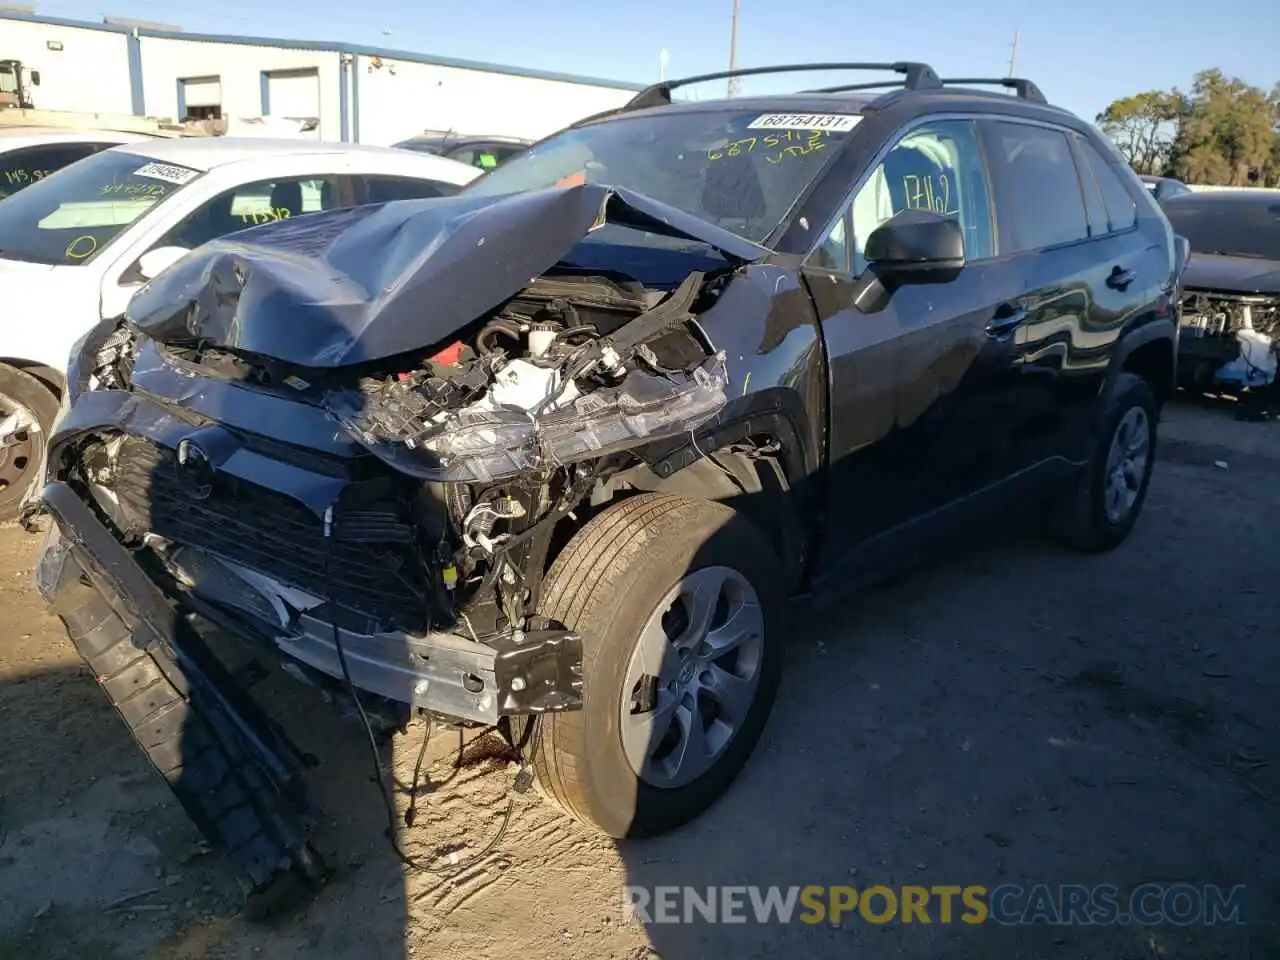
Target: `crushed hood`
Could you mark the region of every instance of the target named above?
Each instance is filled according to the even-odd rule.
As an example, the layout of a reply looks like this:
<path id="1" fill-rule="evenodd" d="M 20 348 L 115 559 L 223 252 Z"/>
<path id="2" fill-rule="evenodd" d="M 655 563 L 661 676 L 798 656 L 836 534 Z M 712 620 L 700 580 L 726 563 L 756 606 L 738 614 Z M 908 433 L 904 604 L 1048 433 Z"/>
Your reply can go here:
<path id="1" fill-rule="evenodd" d="M 1244 294 L 1271 294 L 1280 295 L 1280 262 L 1251 258 L 1193 254 L 1183 278 L 1183 284 L 1185 289 Z"/>
<path id="2" fill-rule="evenodd" d="M 434 345 L 523 290 L 534 278 L 558 264 L 586 235 L 608 223 L 705 243 L 733 262 L 762 260 L 768 251 L 720 228 L 643 195 L 590 183 L 571 187 L 492 197 L 468 195 L 366 206 L 309 215 L 243 231 L 197 248 L 138 292 L 129 304 L 127 318 L 148 336 L 165 343 L 221 346 L 311 368 L 336 367 L 384 358 Z"/>

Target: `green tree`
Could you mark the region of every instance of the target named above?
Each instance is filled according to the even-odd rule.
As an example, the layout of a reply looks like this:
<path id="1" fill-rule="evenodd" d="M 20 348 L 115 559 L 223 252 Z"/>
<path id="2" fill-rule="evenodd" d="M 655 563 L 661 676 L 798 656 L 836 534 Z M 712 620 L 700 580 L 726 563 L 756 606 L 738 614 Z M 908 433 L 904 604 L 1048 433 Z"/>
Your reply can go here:
<path id="1" fill-rule="evenodd" d="M 1140 174 L 1162 174 L 1167 166 L 1183 107 L 1181 94 L 1176 89 L 1171 91 L 1148 91 L 1114 101 L 1096 118 L 1100 128 L 1115 144 L 1121 153 Z"/>
<path id="2" fill-rule="evenodd" d="M 1273 160 L 1276 140 L 1276 104 L 1264 91 L 1235 78 L 1227 78 L 1220 70 L 1212 69 L 1198 73 L 1183 113 L 1171 156 L 1171 166 L 1175 175 L 1189 182 L 1235 186 L 1251 185 L 1266 179 Z"/>
<path id="3" fill-rule="evenodd" d="M 1263 177 L 1266 186 L 1280 186 L 1280 82 L 1277 82 L 1273 88 L 1269 99 L 1271 103 L 1273 132 L 1271 153 L 1265 168 Z"/>
<path id="4" fill-rule="evenodd" d="M 1216 68 L 1197 73 L 1190 93 L 1182 94 L 1177 89 L 1139 93 L 1113 102 L 1097 118 L 1098 125 L 1139 173 L 1175 176 L 1188 182 L 1210 185 L 1280 185 L 1280 81 L 1269 93 L 1236 78 L 1229 78 Z"/>

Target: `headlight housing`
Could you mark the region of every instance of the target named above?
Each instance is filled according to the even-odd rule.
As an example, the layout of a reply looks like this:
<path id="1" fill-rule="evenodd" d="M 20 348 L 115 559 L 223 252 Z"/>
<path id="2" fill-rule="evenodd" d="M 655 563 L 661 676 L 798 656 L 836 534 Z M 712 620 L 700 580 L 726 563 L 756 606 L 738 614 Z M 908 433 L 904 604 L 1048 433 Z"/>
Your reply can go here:
<path id="1" fill-rule="evenodd" d="M 122 318 L 111 318 L 99 322 L 75 343 L 71 349 L 67 365 L 67 386 L 63 398 L 64 407 L 69 408 L 81 394 L 96 387 L 91 382 L 95 373 L 102 367 L 110 366 L 111 362 L 131 352 L 134 332 Z M 113 346 L 117 348 L 116 355 L 112 357 L 105 357 L 103 352 Z"/>

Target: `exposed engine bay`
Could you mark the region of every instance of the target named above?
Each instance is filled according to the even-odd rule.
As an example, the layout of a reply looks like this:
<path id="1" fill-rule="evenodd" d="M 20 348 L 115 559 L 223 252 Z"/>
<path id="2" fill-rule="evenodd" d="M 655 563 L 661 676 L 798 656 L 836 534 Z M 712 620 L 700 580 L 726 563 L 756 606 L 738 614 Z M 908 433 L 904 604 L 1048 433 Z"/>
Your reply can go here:
<path id="1" fill-rule="evenodd" d="M 723 355 L 706 356 L 709 346 L 691 323 L 686 334 L 657 345 L 666 362 L 642 339 L 657 339 L 683 325 L 704 277 L 696 272 L 664 302 L 654 303 L 653 293 L 627 290 L 606 280 L 539 280 L 482 326 L 469 344 L 458 340 L 429 359 L 423 367 L 391 376 L 362 378 L 355 388 L 331 391 L 324 406 L 374 453 L 394 467 L 421 478 L 489 482 L 568 465 L 692 429 L 716 413 L 725 402 L 726 375 Z M 639 331 L 623 326 L 649 308 Z"/>
<path id="2" fill-rule="evenodd" d="M 1258 390 L 1271 386 L 1277 378 L 1277 355 L 1280 350 L 1280 299 L 1273 296 L 1189 291 L 1183 299 L 1180 350 L 1188 382 L 1199 389 Z"/>
<path id="3" fill-rule="evenodd" d="M 377 702 L 365 705 L 392 729 L 415 707 L 463 721 L 492 723 L 500 716 L 578 708 L 581 702 L 580 640 L 536 615 L 541 575 L 562 521 L 585 523 L 600 492 L 642 466 L 645 445 L 691 433 L 716 416 L 727 402 L 726 359 L 706 337 L 696 317 L 715 303 L 731 272 L 688 271 L 675 287 L 646 285 L 618 273 L 555 264 L 448 337 L 426 347 L 333 366 L 303 363 L 296 336 L 272 356 L 245 348 L 275 335 L 215 311 L 254 305 L 254 283 L 276 295 L 293 263 L 228 242 L 209 244 L 178 266 L 189 272 L 135 300 L 129 318 L 85 345 L 76 437 L 50 463 L 51 473 L 77 487 L 152 578 L 206 619 L 277 647 L 294 676 L 331 689 L 342 674 Z M 247 390 L 261 414 L 288 422 L 289 440 L 229 414 Z M 309 347 L 316 356 L 355 341 L 335 338 Z M 116 397 L 109 417 L 87 411 Z"/>

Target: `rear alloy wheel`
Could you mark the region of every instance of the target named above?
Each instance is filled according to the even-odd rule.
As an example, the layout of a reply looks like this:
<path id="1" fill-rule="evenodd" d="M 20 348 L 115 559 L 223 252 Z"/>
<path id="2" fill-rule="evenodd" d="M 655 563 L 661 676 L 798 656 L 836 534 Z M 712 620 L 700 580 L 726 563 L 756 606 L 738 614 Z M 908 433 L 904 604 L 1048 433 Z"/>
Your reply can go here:
<path id="1" fill-rule="evenodd" d="M 1159 411 L 1152 391 L 1147 381 L 1126 371 L 1117 378 L 1090 463 L 1073 495 L 1057 507 L 1052 519 L 1057 536 L 1068 545 L 1090 553 L 1112 550 L 1126 539 L 1140 513 L 1147 494 L 1154 463 Z"/>
<path id="2" fill-rule="evenodd" d="M 1103 506 L 1108 522 L 1114 525 L 1122 524 L 1134 510 L 1137 500 L 1144 490 L 1148 474 L 1147 468 L 1151 453 L 1151 426 L 1146 411 L 1140 406 L 1133 406 L 1126 411 L 1118 423 L 1108 452 Z"/>
<path id="3" fill-rule="evenodd" d="M 570 542 L 547 573 L 540 613 L 582 634 L 584 653 L 584 709 L 540 718 L 531 738 L 533 761 L 541 786 L 570 813 L 616 838 L 646 836 L 668 831 L 698 816 L 726 791 L 756 746 L 773 705 L 781 670 L 781 571 L 767 539 L 743 515 L 723 505 L 658 494 L 640 494 L 615 505 L 587 524 Z"/>
<path id="4" fill-rule="evenodd" d="M 16 519 L 22 502 L 27 492 L 40 478 L 44 461 L 44 445 L 57 414 L 58 400 L 41 381 L 15 368 L 0 364 L 0 522 Z"/>

